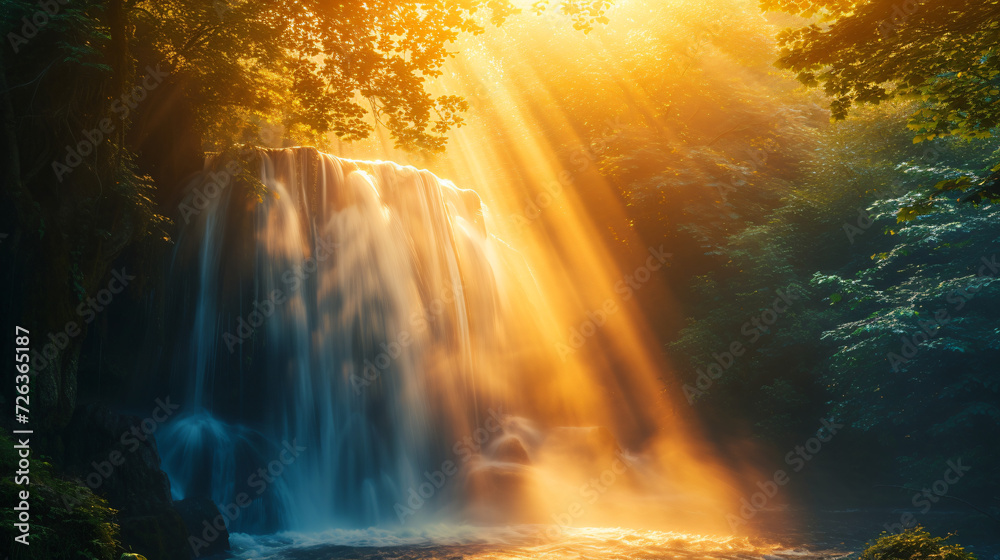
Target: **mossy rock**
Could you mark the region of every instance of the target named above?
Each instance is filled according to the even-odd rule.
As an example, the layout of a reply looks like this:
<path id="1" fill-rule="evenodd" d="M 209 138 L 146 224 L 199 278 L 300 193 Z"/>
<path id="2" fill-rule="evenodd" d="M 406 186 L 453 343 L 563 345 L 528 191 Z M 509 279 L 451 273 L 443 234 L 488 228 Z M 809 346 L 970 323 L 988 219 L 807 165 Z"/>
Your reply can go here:
<path id="1" fill-rule="evenodd" d="M 176 510 L 168 506 L 164 506 L 147 514 L 127 517 L 119 517 L 121 541 L 126 544 L 128 549 L 138 552 L 141 557 L 157 560 L 182 560 L 191 557 L 191 551 L 187 539 L 188 535 L 183 520 Z"/>

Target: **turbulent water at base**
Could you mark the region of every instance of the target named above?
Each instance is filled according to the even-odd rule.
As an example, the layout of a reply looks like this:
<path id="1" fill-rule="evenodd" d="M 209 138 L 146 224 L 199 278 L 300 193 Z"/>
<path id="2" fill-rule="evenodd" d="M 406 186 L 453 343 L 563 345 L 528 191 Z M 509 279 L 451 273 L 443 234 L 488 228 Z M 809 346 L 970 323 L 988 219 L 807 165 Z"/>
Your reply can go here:
<path id="1" fill-rule="evenodd" d="M 738 537 L 710 537 L 668 532 L 626 530 L 613 528 L 568 530 L 558 541 L 536 540 L 526 536 L 538 533 L 537 527 L 512 526 L 501 529 L 484 530 L 480 527 L 438 527 L 419 532 L 396 534 L 376 530 L 332 531 L 309 535 L 291 533 L 261 537 L 240 534 L 232 536 L 233 552 L 235 558 L 261 560 L 322 560 L 345 559 L 368 560 L 436 560 L 440 559 L 493 560 L 537 559 L 560 560 L 572 559 L 615 560 L 626 558 L 638 560 L 693 559 L 746 560 L 834 560 L 845 556 L 844 552 L 833 550 L 784 549 Z"/>

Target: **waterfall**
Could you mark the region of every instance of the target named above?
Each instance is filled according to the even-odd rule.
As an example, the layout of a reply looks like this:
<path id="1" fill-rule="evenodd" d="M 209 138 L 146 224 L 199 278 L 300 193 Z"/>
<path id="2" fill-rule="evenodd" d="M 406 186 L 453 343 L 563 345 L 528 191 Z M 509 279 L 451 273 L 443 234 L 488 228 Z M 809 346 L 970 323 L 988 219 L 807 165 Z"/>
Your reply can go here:
<path id="1" fill-rule="evenodd" d="M 488 418 L 488 410 L 503 408 L 493 382 L 481 373 L 483 367 L 497 372 L 504 345 L 498 286 L 506 278 L 504 247 L 486 229 L 487 211 L 474 191 L 460 189 L 428 172 L 385 162 L 352 162 L 305 148 L 259 151 L 259 171 L 219 155 L 194 183 L 180 209 L 183 225 L 174 256 L 174 324 L 188 336 L 170 369 L 190 413 L 164 430 L 161 445 L 176 497 L 208 496 L 221 506 L 237 503 L 243 491 L 252 501 L 231 524 L 231 530 L 260 531 L 291 527 L 366 526 L 399 520 L 396 504 L 405 503 L 410 488 L 420 488 L 453 452 L 454 444 Z M 460 485 L 449 484 L 428 501 L 451 503 Z M 304 449 L 291 461 L 280 453 L 291 444 Z"/>
<path id="2" fill-rule="evenodd" d="M 413 527 L 438 523 L 543 524 L 546 539 L 583 524 L 706 526 L 723 519 L 718 506 L 727 475 L 691 449 L 681 415 L 659 400 L 655 369 L 643 354 L 630 354 L 637 369 L 623 368 L 595 341 L 570 362 L 557 358 L 562 324 L 580 324 L 576 314 L 552 303 L 579 297 L 570 286 L 543 282 L 518 253 L 494 235 L 494 219 L 477 194 L 421 170 L 392 163 L 344 160 L 307 148 L 254 151 L 254 157 L 217 155 L 191 183 L 180 209 L 180 225 L 168 278 L 166 329 L 174 338 L 162 345 L 176 350 L 165 363 L 152 365 L 153 376 L 185 410 L 156 434 L 175 499 L 210 498 L 222 511 L 231 532 L 260 534 L 287 531 L 318 533 L 331 528 Z M 604 332 L 638 332 L 627 314 L 608 311 L 599 322 Z M 561 264 L 543 261 L 549 279 Z M 593 277 L 613 277 L 613 271 L 594 270 Z M 660 409 L 668 424 L 650 415 Z"/>

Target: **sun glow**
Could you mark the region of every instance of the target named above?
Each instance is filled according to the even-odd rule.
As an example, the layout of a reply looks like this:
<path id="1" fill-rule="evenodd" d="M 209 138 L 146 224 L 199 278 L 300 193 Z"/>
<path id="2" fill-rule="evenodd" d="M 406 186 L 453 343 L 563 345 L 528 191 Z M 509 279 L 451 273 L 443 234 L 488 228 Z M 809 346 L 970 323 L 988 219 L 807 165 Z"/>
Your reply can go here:
<path id="1" fill-rule="evenodd" d="M 540 17 L 523 16 L 515 23 L 466 40 L 431 89 L 436 94 L 462 94 L 471 104 L 467 124 L 451 133 L 447 153 L 428 162 L 391 149 L 387 137 L 380 138 L 382 148 L 342 146 L 341 155 L 407 161 L 476 191 L 487 208 L 487 228 L 495 245 L 512 248 L 503 259 L 521 259 L 519 284 L 537 286 L 537 293 L 523 293 L 503 303 L 518 317 L 525 317 L 524 338 L 507 350 L 518 353 L 524 371 L 490 370 L 489 375 L 501 392 L 511 379 L 529 380 L 530 394 L 517 396 L 522 414 L 555 429 L 574 426 L 589 433 L 564 433 L 567 442 L 575 438 L 596 449 L 593 461 L 583 465 L 553 452 L 532 458 L 533 496 L 518 505 L 516 514 L 531 522 L 566 521 L 567 527 L 626 526 L 730 534 L 725 515 L 739 506 L 738 479 L 752 473 L 743 465 L 720 465 L 705 443 L 679 390 L 674 368 L 663 357 L 649 320 L 669 321 L 677 306 L 656 276 L 669 273 L 671 248 L 647 244 L 630 229 L 622 195 L 596 169 L 597 156 L 608 151 L 621 136 L 644 126 L 671 133 L 659 126 L 670 103 L 643 90 L 643 64 L 674 64 L 684 73 L 685 57 L 666 59 L 650 49 L 656 33 L 668 33 L 671 23 L 646 19 L 666 12 L 635 2 L 616 5 L 610 25 L 586 35 L 573 30 L 567 18 L 550 9 Z M 654 458 L 655 468 L 633 469 L 615 450 L 618 446 Z M 603 98 L 610 111 L 594 114 L 587 130 L 576 128 L 588 100 Z M 659 318 L 636 306 L 635 293 L 657 292 Z M 629 62 L 622 62 L 624 51 L 632 51 Z M 634 22 L 642 20 L 644 29 L 633 29 Z M 496 488 L 484 498 L 497 499 Z M 679 18 L 699 15 L 680 11 Z M 550 394 L 570 397 L 552 400 Z"/>

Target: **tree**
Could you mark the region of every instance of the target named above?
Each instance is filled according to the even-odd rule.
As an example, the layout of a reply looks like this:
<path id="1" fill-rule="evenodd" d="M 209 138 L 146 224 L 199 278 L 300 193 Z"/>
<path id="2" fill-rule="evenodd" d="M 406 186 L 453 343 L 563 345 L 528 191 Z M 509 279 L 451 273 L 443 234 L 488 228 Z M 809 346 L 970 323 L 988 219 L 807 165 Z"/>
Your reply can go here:
<path id="1" fill-rule="evenodd" d="M 1000 36 L 1000 0 L 854 0 L 761 0 L 762 8 L 781 11 L 811 19 L 807 25 L 784 31 L 779 38 L 782 48 L 778 61 L 778 66 L 798 72 L 798 79 L 808 86 L 822 86 L 830 97 L 833 118 L 845 119 L 851 107 L 860 104 L 875 104 L 898 97 L 918 98 L 925 102 L 910 116 L 908 127 L 915 132 L 914 143 L 951 136 L 969 139 L 990 137 L 1000 122 L 1000 61 L 995 47 Z M 1000 198 L 1000 170 L 994 168 L 985 173 L 971 176 L 962 181 L 948 180 L 936 184 L 940 191 L 965 190 L 962 200 L 975 202 Z"/>

